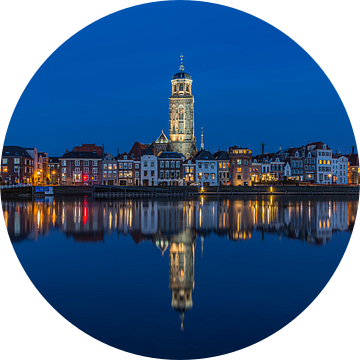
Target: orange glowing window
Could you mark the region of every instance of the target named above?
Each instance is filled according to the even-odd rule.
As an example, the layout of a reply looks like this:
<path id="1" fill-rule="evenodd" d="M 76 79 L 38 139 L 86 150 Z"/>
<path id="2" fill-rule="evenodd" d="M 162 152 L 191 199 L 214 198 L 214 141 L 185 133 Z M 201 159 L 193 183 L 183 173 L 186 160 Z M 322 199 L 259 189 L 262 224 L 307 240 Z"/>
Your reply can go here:
<path id="1" fill-rule="evenodd" d="M 179 275 L 182 279 L 184 276 L 184 271 L 182 268 L 179 272 Z"/>

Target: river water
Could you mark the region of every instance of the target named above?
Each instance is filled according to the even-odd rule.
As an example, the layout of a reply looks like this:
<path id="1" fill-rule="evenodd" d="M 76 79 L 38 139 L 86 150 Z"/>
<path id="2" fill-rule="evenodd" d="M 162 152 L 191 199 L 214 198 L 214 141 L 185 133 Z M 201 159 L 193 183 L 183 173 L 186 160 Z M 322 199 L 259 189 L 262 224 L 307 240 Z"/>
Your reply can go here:
<path id="1" fill-rule="evenodd" d="M 271 335 L 293 320 L 316 298 L 334 273 L 347 247 L 354 225 L 359 199 L 321 197 L 317 199 L 306 197 L 289 198 L 268 196 L 243 199 L 208 199 L 203 197 L 196 200 L 94 200 L 90 197 L 36 199 L 32 201 L 2 200 L 5 221 L 14 249 L 29 278 L 44 297 L 59 313 L 84 332 L 107 344 L 131 353 L 158 358 L 200 358 L 221 355 L 247 347 Z"/>

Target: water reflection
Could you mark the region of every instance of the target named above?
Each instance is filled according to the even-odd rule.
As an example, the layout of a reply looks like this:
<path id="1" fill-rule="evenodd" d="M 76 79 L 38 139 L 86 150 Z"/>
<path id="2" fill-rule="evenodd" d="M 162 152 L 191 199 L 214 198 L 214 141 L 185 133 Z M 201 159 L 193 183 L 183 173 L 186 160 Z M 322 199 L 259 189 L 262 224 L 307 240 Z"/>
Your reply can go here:
<path id="1" fill-rule="evenodd" d="M 182 233 L 189 228 L 196 232 L 194 236 L 206 237 L 211 232 L 235 241 L 251 239 L 253 231 L 261 231 L 264 239 L 266 233 L 274 233 L 292 239 L 297 239 L 316 244 L 327 244 L 335 231 L 352 231 L 359 201 L 329 200 L 310 201 L 297 199 L 290 200 L 270 198 L 241 200 L 213 200 L 165 201 L 130 199 L 126 201 L 94 201 L 85 197 L 71 200 L 57 200 L 53 198 L 37 199 L 33 202 L 29 201 L 2 201 L 5 224 L 13 242 L 28 239 L 37 240 L 39 235 L 48 236 L 50 229 L 58 229 L 68 237 L 72 237 L 76 241 L 104 241 L 106 233 L 110 237 L 113 233 L 130 234 L 136 244 L 149 239 L 164 252 L 170 244 L 168 236 Z"/>
<path id="2" fill-rule="evenodd" d="M 136 244 L 149 240 L 163 255 L 169 252 L 169 286 L 172 293 L 171 306 L 179 313 L 183 330 L 184 314 L 193 307 L 195 249 L 197 236 L 201 241 L 201 252 L 203 257 L 206 237 L 211 233 L 235 241 L 250 240 L 255 232 L 261 233 L 260 239 L 265 240 L 267 234 L 275 234 L 279 237 L 303 241 L 309 244 L 322 245 L 327 243 L 337 231 L 352 231 L 356 216 L 358 201 L 327 199 L 323 198 L 316 201 L 303 200 L 299 198 L 291 200 L 273 197 L 246 199 L 205 199 L 185 201 L 179 200 L 169 201 L 143 200 L 135 199 L 108 201 L 95 201 L 87 197 L 72 199 L 55 199 L 50 197 L 32 201 L 2 201 L 5 223 L 12 242 L 31 240 L 37 241 L 39 236 L 49 236 L 51 231 L 58 231 L 77 242 L 99 242 L 105 244 L 105 239 L 114 235 L 129 235 Z"/>

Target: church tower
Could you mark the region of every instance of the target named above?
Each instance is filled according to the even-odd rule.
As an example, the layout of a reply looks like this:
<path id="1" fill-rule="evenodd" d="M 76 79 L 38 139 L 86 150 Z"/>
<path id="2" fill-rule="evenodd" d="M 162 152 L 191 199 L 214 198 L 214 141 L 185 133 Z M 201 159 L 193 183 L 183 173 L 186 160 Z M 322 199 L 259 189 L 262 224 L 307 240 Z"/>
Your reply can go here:
<path id="1" fill-rule="evenodd" d="M 186 159 L 193 157 L 196 153 L 196 141 L 194 133 L 194 98 L 192 94 L 192 81 L 190 75 L 184 71 L 183 56 L 181 53 L 181 65 L 178 67 L 180 71 L 175 74 L 171 80 L 172 86 L 172 94 L 169 98 L 169 131 L 171 143 L 171 150 L 183 154 Z"/>

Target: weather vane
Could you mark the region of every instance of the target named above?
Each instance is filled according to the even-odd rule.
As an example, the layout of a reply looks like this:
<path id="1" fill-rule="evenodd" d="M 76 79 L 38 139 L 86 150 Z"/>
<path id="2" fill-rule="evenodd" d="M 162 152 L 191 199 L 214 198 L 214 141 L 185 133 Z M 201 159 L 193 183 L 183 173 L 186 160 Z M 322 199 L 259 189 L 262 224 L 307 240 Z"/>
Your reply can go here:
<path id="1" fill-rule="evenodd" d="M 181 65 L 179 66 L 179 70 L 182 71 L 184 70 L 183 59 L 183 57 L 182 52 L 180 56 L 181 60 Z"/>

